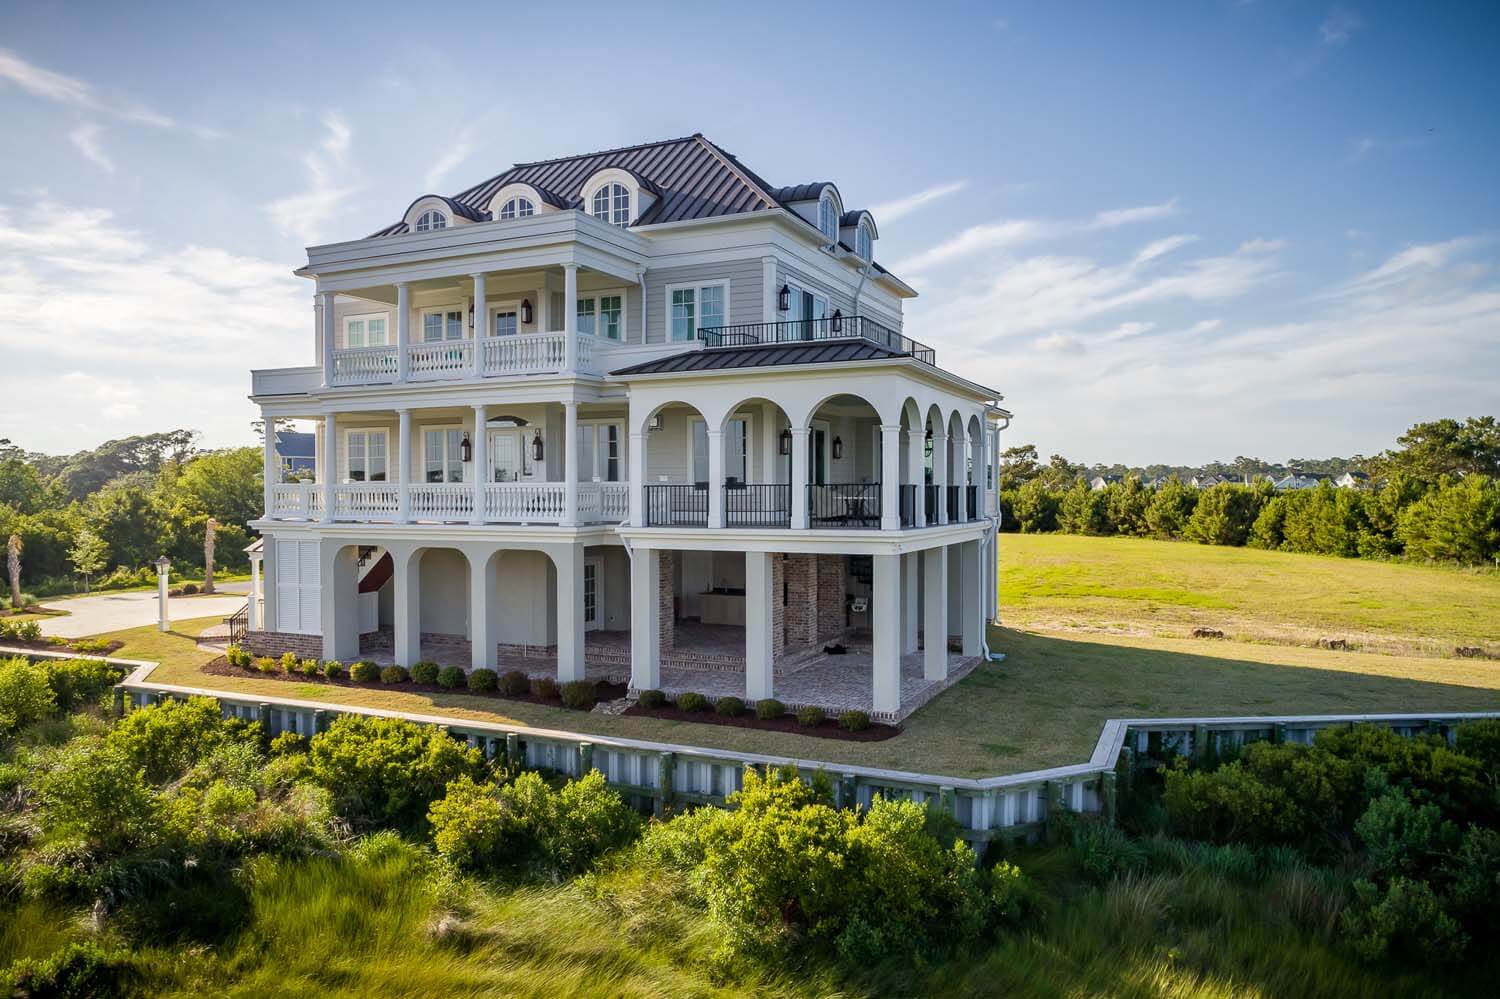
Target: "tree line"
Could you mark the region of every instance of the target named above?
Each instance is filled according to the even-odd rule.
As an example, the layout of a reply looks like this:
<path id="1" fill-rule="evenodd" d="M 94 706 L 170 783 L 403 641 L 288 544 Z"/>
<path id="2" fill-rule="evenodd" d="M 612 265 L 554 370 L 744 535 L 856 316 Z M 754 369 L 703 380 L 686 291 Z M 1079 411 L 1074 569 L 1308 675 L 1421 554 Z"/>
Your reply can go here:
<path id="1" fill-rule="evenodd" d="M 1056 455 L 1043 465 L 1033 445 L 1008 448 L 1001 462 L 1001 530 L 1143 537 L 1361 558 L 1403 557 L 1471 565 L 1500 559 L 1500 427 L 1493 416 L 1417 424 L 1397 440 L 1397 446 L 1359 464 L 1371 483 L 1367 489 L 1336 488 L 1326 479 L 1314 489 L 1279 491 L 1266 479 L 1245 484 L 1226 483 L 1199 490 L 1173 476 L 1148 486 L 1138 470 L 1097 490 L 1090 485 L 1085 468 Z M 1259 459 L 1236 459 L 1247 464 Z"/>

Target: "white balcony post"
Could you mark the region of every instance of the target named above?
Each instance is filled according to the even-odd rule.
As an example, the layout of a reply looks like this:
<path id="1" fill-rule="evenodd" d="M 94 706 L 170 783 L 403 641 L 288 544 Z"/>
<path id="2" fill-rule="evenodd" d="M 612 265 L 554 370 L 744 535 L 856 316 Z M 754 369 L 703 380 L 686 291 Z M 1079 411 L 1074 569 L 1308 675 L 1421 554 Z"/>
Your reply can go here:
<path id="1" fill-rule="evenodd" d="M 579 522 L 579 479 L 578 456 L 578 402 L 571 400 L 563 402 L 565 418 L 565 428 L 562 452 L 564 468 L 564 503 L 563 526 L 576 526 Z"/>
<path id="2" fill-rule="evenodd" d="M 337 479 L 338 463 L 336 416 L 330 412 L 324 418 L 322 447 L 323 455 L 321 470 L 323 477 L 321 485 L 323 497 L 322 523 L 331 523 L 334 518 L 335 496 L 335 483 Z"/>
<path id="3" fill-rule="evenodd" d="M 967 435 L 961 432 L 958 436 L 950 438 L 950 449 L 953 456 L 953 473 L 958 487 L 956 509 L 958 522 L 966 522 L 969 518 L 967 508 Z"/>
<path id="4" fill-rule="evenodd" d="M 791 529 L 806 529 L 808 525 L 807 496 L 808 451 L 809 447 L 808 433 L 805 427 L 791 427 L 792 453 L 790 480 L 791 506 Z"/>
<path id="5" fill-rule="evenodd" d="M 261 592 L 262 588 L 261 575 L 262 556 L 252 553 L 250 561 L 252 580 L 247 602 L 247 629 L 251 631 L 263 630 L 260 620 L 261 606 Z"/>
<path id="6" fill-rule="evenodd" d="M 900 617 L 900 555 L 896 553 L 872 555 L 873 581 L 870 619 L 872 630 L 873 707 L 876 712 L 893 713 L 899 710 L 901 685 Z"/>
<path id="7" fill-rule="evenodd" d="M 569 544 L 554 548 L 554 561 L 556 566 L 557 650 L 558 682 L 563 683 L 585 679 L 585 632 L 583 612 L 584 547 L 580 544 Z"/>
<path id="8" fill-rule="evenodd" d="M 934 522 L 941 525 L 947 523 L 947 511 L 946 494 L 948 458 L 946 433 L 939 433 L 935 429 L 933 439 L 933 483 L 936 487 L 937 497 L 934 514 Z"/>
<path id="9" fill-rule="evenodd" d="M 882 530 L 900 530 L 900 425 L 881 425 L 881 493 L 882 510 L 881 525 Z"/>
<path id="10" fill-rule="evenodd" d="M 965 657 L 973 657 L 981 654 L 984 623 L 981 596 L 985 589 L 981 568 L 981 541 L 973 540 L 956 545 L 956 556 L 959 560 L 962 584 L 959 592 L 962 653 Z"/>
<path id="11" fill-rule="evenodd" d="M 483 365 L 480 349 L 483 335 L 487 329 L 486 277 L 483 272 L 471 274 L 474 287 L 474 321 L 472 333 L 473 339 L 473 367 L 476 377 L 483 374 Z"/>
<path id="12" fill-rule="evenodd" d="M 408 381 L 408 350 L 410 343 L 410 289 L 408 283 L 400 282 L 396 284 L 397 293 L 396 340 L 397 363 L 396 382 L 401 383 Z"/>
<path id="13" fill-rule="evenodd" d="M 923 649 L 924 680 L 937 681 L 946 679 L 948 658 L 947 646 L 949 615 L 948 584 L 949 578 L 947 546 L 939 546 L 922 552 L 924 578 L 923 597 Z"/>
<path id="14" fill-rule="evenodd" d="M 280 483 L 279 464 L 277 457 L 275 437 L 275 419 L 262 410 L 264 429 L 263 478 L 264 490 L 264 516 L 270 518 L 273 513 L 275 486 Z"/>
<path id="15" fill-rule="evenodd" d="M 637 690 L 655 689 L 660 686 L 660 609 L 659 582 L 660 558 L 658 550 L 637 547 L 630 551 L 631 613 L 631 687 Z"/>
<path id="16" fill-rule="evenodd" d="M 574 263 L 564 263 L 564 305 L 563 328 L 565 336 L 564 367 L 569 372 L 576 372 L 578 357 L 578 346 L 576 332 L 577 306 L 578 299 L 577 276 L 578 265 Z"/>
<path id="17" fill-rule="evenodd" d="M 721 430 L 709 429 L 707 433 L 708 459 L 708 527 L 713 528 L 721 528 L 725 525 L 724 510 L 724 475 L 723 434 Z"/>
<path id="18" fill-rule="evenodd" d="M 328 387 L 334 385 L 335 361 L 335 294 L 331 292 L 320 292 L 319 296 L 321 304 L 320 317 L 322 328 L 321 339 L 322 353 L 323 387 Z"/>
<path id="19" fill-rule="evenodd" d="M 914 525 L 918 527 L 925 526 L 925 441 L 924 430 L 920 425 L 908 430 L 908 473 L 915 487 L 914 512 Z"/>
<path id="20" fill-rule="evenodd" d="M 630 523 L 634 526 L 645 526 L 645 505 L 644 498 L 646 459 L 646 435 L 641 433 L 632 433 L 630 437 L 628 461 L 629 465 L 629 481 Z"/>
<path id="21" fill-rule="evenodd" d="M 488 406 L 482 404 L 473 406 L 474 430 L 471 436 L 473 479 L 472 511 L 470 521 L 471 525 L 482 525 L 486 521 L 485 500 L 485 490 L 489 476 L 486 434 L 488 415 Z"/>
<path id="22" fill-rule="evenodd" d="M 398 521 L 404 523 L 411 520 L 411 411 L 406 408 L 397 409 L 398 416 L 398 448 L 397 457 L 398 509 Z"/>
<path id="23" fill-rule="evenodd" d="M 745 699 L 751 703 L 773 696 L 773 604 L 780 594 L 773 592 L 772 554 L 765 552 L 745 552 L 745 559 L 745 650 L 746 676 Z"/>

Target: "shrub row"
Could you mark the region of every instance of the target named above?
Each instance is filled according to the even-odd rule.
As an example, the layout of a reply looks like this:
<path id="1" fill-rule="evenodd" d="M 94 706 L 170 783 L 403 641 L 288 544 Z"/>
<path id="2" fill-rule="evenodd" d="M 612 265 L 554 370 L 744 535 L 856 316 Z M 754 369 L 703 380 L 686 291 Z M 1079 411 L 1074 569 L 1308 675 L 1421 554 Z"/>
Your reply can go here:
<path id="1" fill-rule="evenodd" d="M 711 706 L 715 713 L 724 717 L 738 717 L 745 713 L 747 706 L 741 698 L 730 695 L 719 698 L 711 704 L 706 695 L 691 691 L 679 693 L 674 700 L 661 690 L 649 689 L 639 692 L 638 703 L 641 707 L 653 710 L 672 705 L 683 712 L 698 713 L 708 710 Z M 758 719 L 767 721 L 780 719 L 787 714 L 786 705 L 772 697 L 755 702 L 753 710 Z M 847 709 L 838 715 L 838 724 L 846 730 L 854 733 L 867 729 L 872 722 L 867 712 Z M 802 727 L 814 727 L 823 723 L 827 716 L 822 708 L 810 705 L 799 708 L 795 714 L 796 722 Z"/>

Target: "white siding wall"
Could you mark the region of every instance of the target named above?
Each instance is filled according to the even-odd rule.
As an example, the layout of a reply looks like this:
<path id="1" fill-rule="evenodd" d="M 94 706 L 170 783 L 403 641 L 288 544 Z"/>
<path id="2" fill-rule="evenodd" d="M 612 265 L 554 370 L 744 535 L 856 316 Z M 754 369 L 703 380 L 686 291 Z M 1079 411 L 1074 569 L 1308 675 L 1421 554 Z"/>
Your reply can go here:
<path id="1" fill-rule="evenodd" d="M 424 552 L 419 563 L 420 623 L 422 633 L 444 634 L 468 636 L 469 592 L 469 566 L 462 553 L 451 549 L 433 549 Z"/>
<path id="2" fill-rule="evenodd" d="M 647 300 L 647 342 L 658 343 L 667 341 L 667 301 L 666 288 L 670 285 L 728 279 L 730 283 L 727 323 L 761 323 L 763 310 L 762 290 L 763 272 L 760 256 L 747 259 L 669 268 L 649 269 L 646 278 Z"/>

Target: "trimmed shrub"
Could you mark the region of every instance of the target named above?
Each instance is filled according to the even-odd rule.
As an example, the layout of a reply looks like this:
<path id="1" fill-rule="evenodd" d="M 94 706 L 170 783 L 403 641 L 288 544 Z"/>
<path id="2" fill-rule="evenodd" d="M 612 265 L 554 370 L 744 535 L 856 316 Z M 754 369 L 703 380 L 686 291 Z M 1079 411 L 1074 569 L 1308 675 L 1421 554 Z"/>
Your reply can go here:
<path id="1" fill-rule="evenodd" d="M 282 671 L 289 674 L 293 674 L 299 671 L 300 667 L 300 658 L 294 652 L 286 651 L 280 658 L 280 666 Z"/>
<path id="2" fill-rule="evenodd" d="M 494 671 L 487 669 L 481 668 L 470 671 L 467 675 L 467 685 L 470 692 L 487 693 L 495 691 L 497 686 L 497 677 Z"/>
<path id="3" fill-rule="evenodd" d="M 826 718 L 826 712 L 822 708 L 815 705 L 809 705 L 799 708 L 796 714 L 797 723 L 804 727 L 814 727 L 822 724 Z"/>
<path id="4" fill-rule="evenodd" d="M 67 643 L 74 651 L 87 654 L 102 653 L 110 647 L 110 641 L 102 638 L 80 638 Z"/>
<path id="5" fill-rule="evenodd" d="M 439 672 L 439 667 L 437 663 L 423 659 L 412 666 L 410 672 L 410 677 L 413 682 L 428 684 L 436 682 Z"/>
<path id="6" fill-rule="evenodd" d="M 531 692 L 539 698 L 549 700 L 560 695 L 557 681 L 550 677 L 541 677 L 531 681 Z"/>
<path id="7" fill-rule="evenodd" d="M 857 710 L 847 710 L 840 713 L 838 720 L 839 725 L 847 731 L 852 732 L 858 732 L 869 728 L 871 721 L 869 715 L 865 712 Z"/>
<path id="8" fill-rule="evenodd" d="M 593 681 L 582 680 L 564 683 L 560 689 L 560 694 L 563 705 L 569 708 L 585 710 L 592 708 L 597 699 L 597 687 Z"/>
<path id="9" fill-rule="evenodd" d="M 320 671 L 319 661 L 315 658 L 303 658 L 300 663 L 300 670 L 303 675 L 313 677 L 319 675 Z"/>
<path id="10" fill-rule="evenodd" d="M 322 670 L 325 676 L 331 679 L 339 679 L 345 672 L 344 665 L 339 660 L 330 660 L 322 663 Z"/>
<path id="11" fill-rule="evenodd" d="M 409 674 L 406 669 L 398 665 L 390 665 L 383 668 L 379 671 L 379 678 L 381 683 L 386 684 L 398 684 L 409 680 Z"/>
<path id="12" fill-rule="evenodd" d="M 438 671 L 436 675 L 436 683 L 446 689 L 455 689 L 465 685 L 466 673 L 460 666 L 447 666 Z M 415 679 L 415 669 L 413 673 Z"/>
<path id="13" fill-rule="evenodd" d="M 663 707 L 667 701 L 666 695 L 660 689 L 650 689 L 639 692 L 638 704 L 644 708 L 655 709 Z"/>
<path id="14" fill-rule="evenodd" d="M 700 712 L 706 710 L 708 706 L 707 698 L 700 693 L 688 691 L 677 695 L 675 704 L 678 709 L 687 712 Z"/>
<path id="15" fill-rule="evenodd" d="M 758 719 L 767 721 L 779 719 L 786 714 L 786 706 L 781 702 L 773 698 L 766 698 L 758 701 L 755 706 L 755 714 Z"/>
<path id="16" fill-rule="evenodd" d="M 519 670 L 509 670 L 499 678 L 499 690 L 508 696 L 523 696 L 531 691 L 531 679 L 523 672 Z"/>
<path id="17" fill-rule="evenodd" d="M 229 644 L 225 650 L 225 657 L 230 666 L 240 667 L 246 665 L 250 655 L 237 644 Z"/>
<path id="18" fill-rule="evenodd" d="M 182 586 L 181 591 L 183 595 L 193 595 L 199 593 L 199 588 L 197 584 L 191 583 L 187 583 Z"/>
<path id="19" fill-rule="evenodd" d="M 716 713 L 724 717 L 737 717 L 743 714 L 745 710 L 744 700 L 734 696 L 725 696 L 716 700 L 714 707 Z"/>
<path id="20" fill-rule="evenodd" d="M 260 657 L 255 660 L 255 667 L 260 673 L 271 674 L 278 672 L 280 668 L 279 661 L 271 657 Z"/>
<path id="21" fill-rule="evenodd" d="M 56 696 L 49 681 L 48 673 L 42 664 L 33 664 L 20 656 L 0 663 L 0 738 L 8 738 L 24 727 L 52 715 L 57 707 Z"/>
<path id="22" fill-rule="evenodd" d="M 362 660 L 354 663 L 350 668 L 349 674 L 351 679 L 357 683 L 369 683 L 374 681 L 380 676 L 380 671 L 376 664 L 367 660 Z"/>

